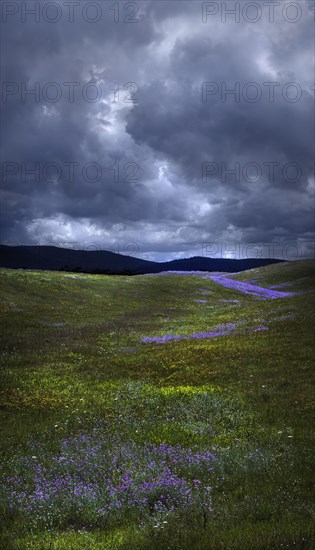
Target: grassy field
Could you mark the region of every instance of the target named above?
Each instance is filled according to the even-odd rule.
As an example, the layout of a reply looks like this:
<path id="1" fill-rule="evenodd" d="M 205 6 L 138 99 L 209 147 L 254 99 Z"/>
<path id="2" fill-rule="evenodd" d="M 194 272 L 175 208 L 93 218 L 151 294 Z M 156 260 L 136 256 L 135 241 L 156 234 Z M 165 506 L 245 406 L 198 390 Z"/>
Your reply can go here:
<path id="1" fill-rule="evenodd" d="M 2 426 L 1 449 L 1 549 L 79 549 L 177 550 L 315 548 L 312 458 L 314 448 L 312 371 L 314 347 L 314 261 L 302 261 L 269 266 L 232 276 L 240 281 L 253 281 L 258 285 L 293 292 L 294 296 L 265 300 L 224 287 L 202 275 L 98 276 L 80 274 L 1 270 L 1 340 L 2 344 L 0 401 Z M 149 339 L 171 337 L 162 344 Z"/>

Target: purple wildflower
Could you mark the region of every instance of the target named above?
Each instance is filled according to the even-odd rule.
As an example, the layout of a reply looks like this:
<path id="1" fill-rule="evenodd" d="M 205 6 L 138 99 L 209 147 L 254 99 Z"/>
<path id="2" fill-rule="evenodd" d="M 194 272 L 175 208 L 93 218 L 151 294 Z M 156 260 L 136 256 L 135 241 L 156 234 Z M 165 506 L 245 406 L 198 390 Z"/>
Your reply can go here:
<path id="1" fill-rule="evenodd" d="M 201 482 L 195 478 L 197 473 L 208 473 L 213 467 L 215 456 L 209 451 L 197 451 L 177 445 L 162 444 L 158 445 L 146 444 L 140 446 L 131 441 L 120 444 L 114 439 L 109 447 L 105 447 L 101 437 L 82 435 L 63 440 L 59 455 L 46 455 L 47 468 L 34 459 L 30 460 L 26 457 L 20 459 L 19 467 L 29 462 L 27 478 L 11 475 L 0 486 L 3 504 L 9 508 L 19 510 L 29 515 L 38 522 L 52 521 L 54 526 L 78 509 L 87 522 L 99 522 L 105 515 L 108 522 L 112 516 L 114 522 L 118 509 L 120 516 L 133 510 L 144 520 L 150 520 L 152 513 L 158 509 L 169 513 L 176 508 L 184 508 L 197 505 L 206 497 L 206 505 L 210 507 L 210 495 L 205 497 L 205 488 Z"/>
<path id="2" fill-rule="evenodd" d="M 292 283 L 288 282 L 282 282 L 284 283 L 280 283 L 275 285 L 269 286 L 269 289 L 275 289 L 288 287 L 292 286 Z"/>
<path id="3" fill-rule="evenodd" d="M 290 297 L 296 294 L 292 292 L 283 292 L 272 290 L 254 285 L 248 282 L 244 282 L 229 278 L 224 275 L 209 275 L 208 277 L 215 282 L 227 288 L 241 292 L 250 295 L 254 296 L 259 299 L 274 299 L 286 297 Z"/>
<path id="4" fill-rule="evenodd" d="M 283 315 L 279 317 L 276 317 L 272 320 L 278 321 L 282 321 L 295 319 L 296 317 L 296 315 L 292 313 L 288 313 L 290 314 Z"/>
<path id="5" fill-rule="evenodd" d="M 215 330 L 189 334 L 190 335 L 166 335 L 159 337 L 158 336 L 152 337 L 145 337 L 141 339 L 141 343 L 166 343 L 172 340 L 195 339 L 204 339 L 213 338 L 231 335 L 232 334 L 236 334 L 236 325 L 233 323 L 227 323 L 218 326 Z"/>
<path id="6" fill-rule="evenodd" d="M 183 336 L 179 335 L 165 335 L 161 337 L 145 337 L 141 339 L 141 342 L 144 343 L 165 343 L 172 340 L 178 340 L 183 338 Z"/>
<path id="7" fill-rule="evenodd" d="M 259 325 L 258 327 L 251 328 L 250 327 L 249 332 L 257 332 L 269 330 L 268 329 L 267 327 L 263 325 Z"/>

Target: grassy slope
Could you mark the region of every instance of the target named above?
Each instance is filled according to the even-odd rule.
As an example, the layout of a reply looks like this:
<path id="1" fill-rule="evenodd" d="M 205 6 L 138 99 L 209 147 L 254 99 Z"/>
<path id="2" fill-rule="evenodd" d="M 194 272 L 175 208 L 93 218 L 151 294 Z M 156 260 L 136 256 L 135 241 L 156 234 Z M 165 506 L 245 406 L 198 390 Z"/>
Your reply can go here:
<path id="1" fill-rule="evenodd" d="M 30 441 L 40 441 L 45 449 L 57 449 L 61 439 L 70 433 L 89 432 L 100 419 L 110 431 L 120 433 L 122 439 L 133 439 L 140 445 L 147 441 L 175 443 L 214 449 L 220 457 L 220 466 L 214 474 L 213 514 L 205 526 L 198 516 L 170 518 L 164 529 L 138 529 L 136 523 L 118 525 L 108 530 L 91 529 L 83 537 L 72 524 L 51 535 L 40 531 L 30 534 L 24 520 L 6 512 L 3 540 L 7 548 L 175 548 L 311 548 L 314 541 L 311 530 L 312 510 L 311 496 L 312 406 L 311 366 L 314 343 L 314 262 L 303 261 L 260 268 L 233 276 L 241 280 L 256 280 L 261 287 L 291 281 L 291 290 L 304 291 L 295 297 L 263 302 L 229 290 L 199 276 L 159 276 L 113 277 L 44 272 L 1 271 L 2 299 L 1 303 L 3 352 L 1 370 L 2 387 L 1 394 L 4 456 L 14 456 L 18 444 L 20 453 L 30 453 Z M 239 334 L 211 340 L 184 340 L 163 345 L 139 343 L 141 337 L 168 334 L 187 334 L 215 328 L 219 323 L 242 322 Z M 245 454 L 262 448 L 265 459 L 250 467 L 246 465 Z M 203 410 L 198 391 L 204 391 L 214 396 L 211 407 Z M 200 435 L 200 418 L 206 419 L 213 425 L 215 434 Z M 250 334 L 247 328 L 265 324 L 270 330 Z M 238 299 L 238 303 L 221 302 L 230 298 Z M 197 303 L 196 299 L 208 299 L 207 304 Z M 166 411 L 171 411 L 174 419 L 171 423 Z"/>

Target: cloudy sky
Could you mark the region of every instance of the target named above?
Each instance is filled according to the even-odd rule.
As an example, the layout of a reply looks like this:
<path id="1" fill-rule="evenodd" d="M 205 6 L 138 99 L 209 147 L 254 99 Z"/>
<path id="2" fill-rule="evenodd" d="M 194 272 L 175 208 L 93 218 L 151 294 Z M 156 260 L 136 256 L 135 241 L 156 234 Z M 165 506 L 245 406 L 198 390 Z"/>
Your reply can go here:
<path id="1" fill-rule="evenodd" d="M 29 2 L 2 2 L 1 24 L 2 38 L 2 141 L 1 242 L 13 244 L 52 244 L 82 248 L 104 248 L 149 259 L 162 260 L 202 254 L 225 257 L 311 257 L 314 253 L 314 4 L 308 0 L 267 2 L 213 2 L 158 0 L 106 2 L 73 1 Z"/>

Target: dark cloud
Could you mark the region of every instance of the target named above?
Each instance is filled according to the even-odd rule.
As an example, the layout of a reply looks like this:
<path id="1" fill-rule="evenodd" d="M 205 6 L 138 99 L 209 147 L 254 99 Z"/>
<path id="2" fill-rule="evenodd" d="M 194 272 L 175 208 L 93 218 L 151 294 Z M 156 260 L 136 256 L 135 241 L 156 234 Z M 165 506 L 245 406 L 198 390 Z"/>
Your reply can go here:
<path id="1" fill-rule="evenodd" d="M 271 22 L 265 9 L 259 22 L 251 24 L 242 17 L 238 24 L 229 17 L 223 22 L 221 11 L 202 22 L 202 2 L 146 0 L 134 3 L 120 2 L 119 14 L 110 9 L 112 2 L 100 2 L 101 19 L 93 24 L 84 19 L 94 17 L 93 7 L 82 1 L 71 23 L 61 1 L 53 3 L 63 10 L 61 21 L 54 23 L 45 21 L 42 12 L 38 23 L 31 15 L 21 22 L 21 2 L 17 14 L 2 19 L 2 132 L 5 137 L 2 148 L 2 214 L 1 237 L 3 242 L 96 242 L 105 247 L 114 242 L 137 243 L 139 255 L 158 259 L 202 253 L 203 242 L 245 243 L 296 242 L 303 256 L 311 254 L 313 237 L 314 195 L 313 153 L 314 143 L 314 95 L 311 89 L 314 33 L 313 14 L 305 0 L 300 1 L 301 17 L 297 22 L 288 22 L 275 2 L 275 21 Z M 23 100 L 23 86 L 37 90 L 39 97 L 29 94 Z M 239 85 L 240 95 L 223 94 Z M 251 101 L 256 90 L 262 94 L 256 102 Z M 23 171 L 39 166 L 35 175 Z M 269 98 L 274 84 L 274 102 Z M 55 102 L 51 99 L 61 91 Z"/>

